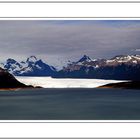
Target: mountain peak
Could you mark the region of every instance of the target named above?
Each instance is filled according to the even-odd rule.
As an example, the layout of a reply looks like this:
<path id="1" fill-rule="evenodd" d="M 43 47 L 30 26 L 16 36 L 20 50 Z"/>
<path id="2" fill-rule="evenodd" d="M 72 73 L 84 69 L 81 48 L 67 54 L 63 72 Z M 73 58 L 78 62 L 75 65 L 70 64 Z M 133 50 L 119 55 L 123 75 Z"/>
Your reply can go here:
<path id="1" fill-rule="evenodd" d="M 89 61 L 91 61 L 90 57 L 86 55 L 85 55 L 77 62 Z"/>
<path id="2" fill-rule="evenodd" d="M 7 63 L 15 63 L 17 62 L 13 59 L 9 58 L 7 59 Z"/>
<path id="3" fill-rule="evenodd" d="M 26 62 L 32 62 L 32 63 L 37 61 L 38 59 L 37 60 L 36 56 L 31 56 L 29 57 L 28 57 Z"/>

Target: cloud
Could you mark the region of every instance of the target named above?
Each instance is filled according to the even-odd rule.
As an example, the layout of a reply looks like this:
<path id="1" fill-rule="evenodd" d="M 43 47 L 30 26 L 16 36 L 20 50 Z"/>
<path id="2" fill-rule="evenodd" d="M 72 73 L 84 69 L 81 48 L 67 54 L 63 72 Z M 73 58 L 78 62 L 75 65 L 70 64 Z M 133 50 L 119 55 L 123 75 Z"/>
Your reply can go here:
<path id="1" fill-rule="evenodd" d="M 106 20 L 102 21 L 98 20 L 86 20 L 88 21 L 76 20 L 67 21 L 61 20 L 56 21 L 48 20 L 20 20 L 22 21 L 8 20 L 4 21 L 0 20 L 0 60 L 5 59 L 9 57 L 12 57 L 20 60 L 21 59 L 25 58 L 30 55 L 36 55 L 42 58 L 46 59 L 46 61 L 54 63 L 58 61 L 58 59 L 64 60 L 67 59 L 77 59 L 83 55 L 83 54 L 87 54 L 93 58 L 105 58 L 112 57 L 119 54 L 128 54 L 132 53 L 131 49 L 139 48 L 140 44 L 140 38 L 139 40 L 140 32 L 140 21 L 123 21 L 117 20 L 119 21 L 110 20 L 112 21 Z"/>
<path id="2" fill-rule="evenodd" d="M 136 52 L 140 52 L 140 49 L 135 49 Z"/>

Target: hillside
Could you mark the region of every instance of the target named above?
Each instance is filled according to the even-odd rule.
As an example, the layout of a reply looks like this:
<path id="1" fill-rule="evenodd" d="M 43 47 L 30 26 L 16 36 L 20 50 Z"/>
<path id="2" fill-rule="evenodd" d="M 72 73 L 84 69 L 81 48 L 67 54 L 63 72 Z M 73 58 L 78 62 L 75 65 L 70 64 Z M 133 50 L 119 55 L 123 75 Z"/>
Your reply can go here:
<path id="1" fill-rule="evenodd" d="M 14 78 L 14 76 L 9 73 L 5 70 L 1 68 L 0 69 L 0 89 L 7 89 L 11 88 L 9 89 L 16 88 L 34 88 L 32 86 L 28 86 L 20 82 Z"/>

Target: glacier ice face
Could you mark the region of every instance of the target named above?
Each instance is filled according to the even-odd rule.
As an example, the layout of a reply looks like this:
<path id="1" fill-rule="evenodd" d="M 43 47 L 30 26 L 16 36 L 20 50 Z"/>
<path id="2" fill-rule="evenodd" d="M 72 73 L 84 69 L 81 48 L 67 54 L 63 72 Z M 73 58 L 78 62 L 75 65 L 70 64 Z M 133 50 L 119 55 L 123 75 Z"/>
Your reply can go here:
<path id="1" fill-rule="evenodd" d="M 49 77 L 31 77 L 16 76 L 16 79 L 23 83 L 28 85 L 39 86 L 45 88 L 94 88 L 104 85 L 111 83 L 116 83 L 121 82 L 123 81 L 113 80 L 109 80 L 93 79 L 73 79 L 67 78 L 63 79 L 63 78 L 58 79 Z"/>

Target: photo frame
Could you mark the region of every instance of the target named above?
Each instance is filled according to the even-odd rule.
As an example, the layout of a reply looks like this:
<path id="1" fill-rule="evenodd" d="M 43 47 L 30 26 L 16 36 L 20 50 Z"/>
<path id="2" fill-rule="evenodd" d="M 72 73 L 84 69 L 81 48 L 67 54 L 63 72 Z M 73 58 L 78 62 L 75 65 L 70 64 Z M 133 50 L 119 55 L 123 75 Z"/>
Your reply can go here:
<path id="1" fill-rule="evenodd" d="M 77 120 L 71 121 L 29 121 L 19 120 L 21 121 L 15 120 L 17 121 L 10 121 L 3 120 L 5 121 L 1 121 L 0 129 L 2 133 L 0 137 L 2 139 L 55 139 L 131 139 L 137 139 L 140 137 L 139 135 L 139 131 L 138 131 L 140 126 L 139 124 L 139 120 L 130 120 L 122 121 L 124 120 L 118 121 L 84 121 L 75 121 Z M 13 20 L 22 19 L 37 19 L 35 18 L 42 19 L 46 18 L 53 19 L 67 19 L 65 18 L 72 19 L 92 19 L 94 18 L 99 19 L 103 18 L 104 19 L 138 19 L 140 18 L 136 12 L 138 10 L 139 6 L 139 5 L 134 4 L 133 11 L 128 12 L 130 5 L 126 8 L 125 15 L 127 12 L 128 16 L 123 16 L 121 18 L 120 14 L 122 11 L 117 14 L 120 16 L 116 16 L 112 17 L 113 14 L 107 16 L 108 12 L 101 17 L 91 17 L 91 13 L 89 17 L 85 16 L 89 13 L 83 14 L 85 15 L 84 17 L 80 16 L 81 17 L 75 16 L 74 18 L 72 13 L 72 16 L 68 17 L 64 17 L 64 15 L 58 16 L 62 13 L 58 13 L 56 17 L 52 16 L 46 16 L 40 17 L 41 11 L 37 18 L 33 12 L 33 17 L 32 18 L 30 13 L 28 18 L 27 13 L 25 13 L 25 16 L 18 11 L 20 13 L 14 13 L 14 16 L 10 15 L 11 16 L 6 16 L 10 13 L 4 13 L 4 16 L 0 15 L 2 20 L 3 19 L 15 19 Z M 18 7 L 16 3 L 15 6 L 16 8 L 20 9 L 19 4 Z M 4 3 L 5 7 L 5 8 L 1 9 L 5 11 L 5 10 L 7 6 Z M 29 5 L 30 9 L 32 7 L 30 3 Z M 60 6 L 59 2 L 57 6 Z M 106 2 L 104 6 L 107 6 Z M 20 4 L 21 8 L 23 4 Z M 100 6 L 100 3 L 98 7 L 97 10 Z M 18 16 L 16 15 L 21 15 L 20 14 L 23 16 Z M 115 4 L 113 3 L 113 4 L 115 8 Z M 13 6 L 13 3 L 10 4 Z M 26 11 L 29 11 L 29 7 L 28 10 Z M 110 8 L 110 3 L 109 6 Z M 53 9 L 53 4 L 52 7 Z M 116 11 L 115 14 L 117 13 Z M 131 14 L 129 13 L 132 12 Z M 130 14 L 131 16 L 128 15 Z M 125 131 L 122 130 L 127 130 Z"/>

